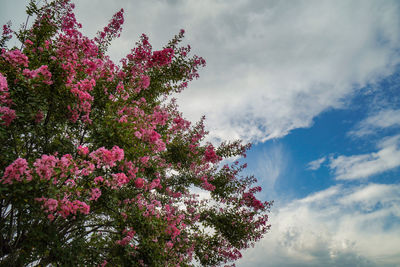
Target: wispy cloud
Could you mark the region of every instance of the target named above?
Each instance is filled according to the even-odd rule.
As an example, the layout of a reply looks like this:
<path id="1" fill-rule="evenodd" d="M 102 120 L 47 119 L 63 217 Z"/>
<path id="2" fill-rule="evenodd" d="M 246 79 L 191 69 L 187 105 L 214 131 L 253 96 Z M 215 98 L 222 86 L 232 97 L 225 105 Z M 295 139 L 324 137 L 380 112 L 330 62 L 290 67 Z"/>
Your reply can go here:
<path id="1" fill-rule="evenodd" d="M 355 129 L 349 132 L 350 136 L 360 137 L 372 134 L 376 134 L 377 130 L 386 128 L 399 127 L 400 125 L 400 109 L 384 109 L 366 118 L 356 125 Z"/>
<path id="2" fill-rule="evenodd" d="M 245 253 L 244 259 L 237 265 L 242 267 L 259 266 L 395 266 L 400 260 L 400 226 L 400 186 L 395 184 L 384 185 L 380 184 L 371 184 L 357 187 L 341 187 L 335 186 L 309 196 L 303 199 L 296 200 L 282 207 L 271 215 L 272 230 L 256 248 Z M 378 205 L 380 209 L 370 209 Z M 368 193 L 372 193 L 372 197 L 368 197 Z"/>
<path id="3" fill-rule="evenodd" d="M 382 173 L 386 171 L 391 170 L 400 166 L 400 134 L 386 139 L 379 142 L 378 146 L 379 150 L 378 151 L 366 154 L 347 156 L 342 155 L 335 158 L 331 158 L 330 161 L 329 166 L 334 172 L 336 179 L 341 180 L 350 180 L 367 178 L 374 175 Z"/>
<path id="4" fill-rule="evenodd" d="M 287 174 L 288 168 L 291 163 L 291 156 L 289 152 L 285 148 L 285 146 L 280 143 L 271 142 L 269 145 L 262 148 L 251 153 L 251 158 L 247 158 L 249 166 L 249 170 L 250 168 L 252 172 L 247 175 L 254 175 L 257 179 L 259 184 L 262 186 L 263 190 L 261 194 L 263 198 L 271 199 L 276 198 L 275 185 L 280 178 Z"/>
<path id="5" fill-rule="evenodd" d="M 310 162 L 307 165 L 307 169 L 311 170 L 315 170 L 319 169 L 322 164 L 326 161 L 326 156 L 323 157 L 318 159 Z"/>

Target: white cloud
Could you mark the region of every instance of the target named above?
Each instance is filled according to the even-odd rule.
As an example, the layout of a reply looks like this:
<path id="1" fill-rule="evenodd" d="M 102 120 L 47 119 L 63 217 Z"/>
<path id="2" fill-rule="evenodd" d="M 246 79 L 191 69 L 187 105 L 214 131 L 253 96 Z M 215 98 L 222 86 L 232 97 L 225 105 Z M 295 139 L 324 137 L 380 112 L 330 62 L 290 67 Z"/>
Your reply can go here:
<path id="1" fill-rule="evenodd" d="M 367 154 L 363 154 L 350 156 L 344 156 L 342 155 L 335 158 L 331 158 L 329 166 L 335 172 L 336 179 L 341 180 L 350 180 L 367 178 L 374 175 L 396 168 L 400 166 L 400 134 L 386 139 L 385 139 L 378 144 L 379 151 Z"/>
<path id="2" fill-rule="evenodd" d="M 220 138 L 235 137 L 259 141 L 285 135 L 292 129 L 310 126 L 314 117 L 328 108 L 343 106 L 343 98 L 356 92 L 361 86 L 377 80 L 380 76 L 389 74 L 393 65 L 398 62 L 398 58 L 393 56 L 394 48 L 398 43 L 398 35 L 387 29 L 394 27 L 390 23 L 398 20 L 398 14 L 389 12 L 389 6 L 384 6 L 374 2 L 342 2 L 320 2 L 278 2 L 274 4 L 266 4 L 250 10 L 237 2 L 209 18 L 206 13 L 201 20 L 201 26 L 215 34 L 206 44 L 199 44 L 209 62 L 208 69 L 201 78 L 207 82 L 195 84 L 195 88 L 187 90 L 181 99 L 181 104 L 185 111 L 193 118 L 204 112 L 207 116 L 210 127 L 216 129 L 212 133 Z M 233 17 L 244 23 L 233 30 L 229 24 Z M 378 40 L 381 34 L 385 35 L 384 39 L 389 40 L 387 46 Z M 204 104 L 193 107 L 192 98 Z M 385 20 L 376 10 L 380 10 L 388 16 Z M 229 9 L 229 16 L 224 14 Z"/>
<path id="3" fill-rule="evenodd" d="M 400 28 L 399 3 L 395 1 L 243 1 L 202 1 L 190 0 L 112 1 L 96 0 L 92 1 L 77 1 L 78 18 L 82 21 L 87 32 L 94 34 L 100 25 L 105 25 L 109 17 L 122 6 L 125 10 L 126 20 L 123 34 L 110 49 L 113 58 L 119 58 L 127 53 L 142 32 L 148 33 L 155 48 L 159 48 L 183 27 L 187 30 L 187 42 L 191 44 L 195 53 L 205 57 L 208 63 L 206 68 L 201 73 L 201 79 L 193 83 L 178 99 L 186 117 L 195 121 L 204 113 L 207 117 L 207 125 L 214 139 L 241 138 L 247 141 L 260 141 L 285 135 L 292 129 L 311 126 L 314 117 L 329 108 L 343 107 L 346 98 L 351 97 L 363 86 L 391 73 L 400 59 L 397 53 L 400 41 Z M 95 18 L 92 14 L 93 6 L 97 6 Z"/>
<path id="4" fill-rule="evenodd" d="M 368 117 L 359 123 L 357 125 L 354 130 L 350 131 L 349 134 L 351 136 L 361 137 L 367 135 L 373 134 L 377 132 L 377 130 L 387 128 L 396 127 L 400 126 L 400 109 L 384 109 Z"/>
<path id="5" fill-rule="evenodd" d="M 239 262 L 238 267 L 267 266 L 396 266 L 400 260 L 400 210 L 400 186 L 393 184 L 388 185 L 376 184 L 370 184 L 365 186 L 345 188 L 341 186 L 335 186 L 302 199 L 295 200 L 288 204 L 277 208 L 271 216 L 272 230 L 255 248 L 244 253 L 244 258 Z M 370 208 L 379 205 L 378 209 Z M 370 198 L 368 193 L 373 194 Z"/>
<path id="6" fill-rule="evenodd" d="M 340 203 L 347 206 L 352 205 L 356 205 L 358 204 L 363 206 L 363 210 L 370 210 L 375 208 L 375 203 L 380 203 L 385 205 L 389 204 L 394 201 L 396 202 L 400 202 L 400 194 L 397 192 L 400 188 L 400 186 L 396 186 L 385 184 L 371 184 L 364 187 L 359 190 L 345 196 L 339 200 L 339 204 Z M 400 217 L 400 209 L 398 209 L 397 213 Z"/>
<path id="7" fill-rule="evenodd" d="M 326 161 L 326 156 L 323 157 L 318 159 L 310 162 L 307 165 L 307 169 L 314 170 L 315 170 L 319 169 L 322 164 Z"/>

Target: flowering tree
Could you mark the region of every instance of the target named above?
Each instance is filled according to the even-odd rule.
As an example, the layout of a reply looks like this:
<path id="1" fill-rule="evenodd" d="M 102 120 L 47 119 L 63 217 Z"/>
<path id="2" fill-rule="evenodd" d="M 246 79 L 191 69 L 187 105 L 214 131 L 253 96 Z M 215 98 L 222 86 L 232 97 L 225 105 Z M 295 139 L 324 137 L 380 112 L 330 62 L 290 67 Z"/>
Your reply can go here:
<path id="1" fill-rule="evenodd" d="M 250 145 L 241 145 L 239 141 L 222 143 L 217 148 L 203 140 L 206 134 L 202 119 L 195 125 L 184 119 L 170 96 L 183 90 L 191 80 L 198 77 L 198 69 L 206 63 L 201 57 L 189 56 L 190 48 L 179 45 L 184 34 L 183 30 L 160 51 L 153 51 L 147 37 L 143 34 L 134 49 L 116 66 L 105 53 L 110 42 L 119 35 L 123 21 L 123 9 L 115 14 L 109 24 L 92 40 L 82 34 L 73 12 L 74 5 L 67 0 L 58 0 L 39 6 L 33 1 L 28 5 L 27 14 L 36 18 L 32 26 L 14 33 L 23 45 L 21 49 L 5 47 L 12 33 L 8 24 L 3 27 L 0 62 L 0 170 L 1 215 L 0 258 L 2 265 L 16 266 L 33 265 L 48 266 L 192 266 L 197 264 L 212 266 L 232 262 L 241 257 L 240 251 L 254 244 L 268 230 L 267 219 L 270 203 L 260 201 L 253 195 L 262 188 L 253 186 L 254 178 L 241 176 L 240 172 L 246 166 L 237 163 L 223 165 L 222 160 L 232 157 L 244 156 Z M 210 198 L 200 198 L 196 193 L 200 190 L 209 192 Z"/>

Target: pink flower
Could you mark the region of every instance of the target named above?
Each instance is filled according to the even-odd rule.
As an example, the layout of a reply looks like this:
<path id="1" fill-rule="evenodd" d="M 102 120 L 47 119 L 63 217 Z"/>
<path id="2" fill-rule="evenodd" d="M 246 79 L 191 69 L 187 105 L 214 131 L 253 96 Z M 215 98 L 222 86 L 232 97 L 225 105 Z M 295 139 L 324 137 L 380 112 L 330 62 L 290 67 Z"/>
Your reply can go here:
<path id="1" fill-rule="evenodd" d="M 118 147 L 119 146 L 114 146 L 112 149 L 112 154 L 115 161 L 122 161 L 124 158 L 124 150 Z"/>
<path id="2" fill-rule="evenodd" d="M 95 178 L 94 181 L 96 185 L 99 183 L 104 181 L 104 178 L 100 176 L 99 176 Z"/>
<path id="3" fill-rule="evenodd" d="M 169 249 L 171 249 L 173 247 L 173 243 L 170 241 L 169 240 L 166 244 Z"/>
<path id="4" fill-rule="evenodd" d="M 11 109 L 8 107 L 1 107 L 0 105 L 0 114 L 2 114 L 1 119 L 2 121 L 3 119 L 3 123 L 5 126 L 9 126 L 16 117 L 16 115 L 15 110 Z"/>
<path id="5" fill-rule="evenodd" d="M 136 188 L 142 188 L 144 185 L 144 180 L 142 178 L 138 178 L 135 180 L 135 184 Z"/>
<path id="6" fill-rule="evenodd" d="M 42 157 L 41 158 L 36 160 L 34 164 L 36 172 L 39 176 L 41 179 L 48 180 L 53 176 L 55 172 L 54 169 L 59 161 L 60 160 L 56 158 L 52 155 L 50 156 L 46 155 L 42 155 Z"/>
<path id="7" fill-rule="evenodd" d="M 149 137 L 150 141 L 153 143 L 154 143 L 162 136 L 155 131 L 152 131 Z"/>
<path id="8" fill-rule="evenodd" d="M 92 188 L 91 191 L 91 196 L 90 200 L 93 201 L 97 201 L 98 199 L 101 195 L 102 194 L 100 189 L 98 188 Z"/>
<path id="9" fill-rule="evenodd" d="M 141 163 L 144 164 L 145 164 L 149 161 L 150 157 L 149 156 L 145 156 L 141 158 L 140 159 Z"/>
<path id="10" fill-rule="evenodd" d="M 3 53 L 2 55 L 13 67 L 24 66 L 24 67 L 28 67 L 28 57 L 19 50 L 17 49 L 9 51 Z"/>
<path id="11" fill-rule="evenodd" d="M 168 64 L 171 63 L 174 54 L 174 50 L 171 48 L 166 48 L 160 51 L 154 51 L 151 60 L 152 64 L 153 64 L 160 67 Z"/>
<path id="12" fill-rule="evenodd" d="M 35 123 L 40 123 L 44 117 L 43 112 L 40 110 L 36 113 L 35 118 Z"/>
<path id="13" fill-rule="evenodd" d="M 150 77 L 146 75 L 142 76 L 142 81 L 141 85 L 143 89 L 147 89 L 149 87 L 150 83 Z"/>
<path id="14" fill-rule="evenodd" d="M 27 181 L 31 181 L 32 180 L 32 176 L 26 160 L 22 158 L 17 158 L 13 163 L 6 167 L 3 177 L 1 178 L 1 182 L 4 184 L 11 184 L 15 181 L 21 182 L 24 176 Z"/>
<path id="15" fill-rule="evenodd" d="M 33 45 L 33 42 L 31 40 L 27 39 L 27 41 L 26 39 L 24 43 L 26 43 L 24 44 L 28 46 Z"/>
<path id="16" fill-rule="evenodd" d="M 156 178 L 158 179 L 154 179 L 151 183 L 150 186 L 150 190 L 159 186 L 160 184 L 160 179 Z"/>
<path id="17" fill-rule="evenodd" d="M 114 167 L 118 161 L 122 161 L 124 158 L 124 153 L 123 149 L 119 148 L 118 146 L 114 146 L 111 151 L 106 149 L 102 147 L 93 152 L 89 154 L 89 157 L 97 163 L 97 168 L 100 168 L 102 165 L 106 167 Z"/>
<path id="18" fill-rule="evenodd" d="M 218 162 L 221 158 L 217 155 L 214 149 L 213 145 L 210 144 L 206 149 L 205 153 L 204 154 L 204 159 L 206 162 L 210 162 L 214 163 Z"/>
<path id="19" fill-rule="evenodd" d="M 78 149 L 78 153 L 81 155 L 87 155 L 89 152 L 89 148 L 85 146 L 79 146 Z"/>
<path id="20" fill-rule="evenodd" d="M 137 131 L 134 133 L 137 138 L 140 139 L 142 136 L 142 134 L 138 131 Z"/>
<path id="21" fill-rule="evenodd" d="M 50 199 L 52 198 L 48 199 L 47 200 L 44 204 L 44 205 L 47 209 L 49 213 L 50 212 L 56 211 L 56 210 L 58 206 L 58 201 L 55 199 Z"/>
<path id="22" fill-rule="evenodd" d="M 123 173 L 112 174 L 115 183 L 119 186 L 122 186 L 128 183 L 129 183 L 129 178 Z"/>

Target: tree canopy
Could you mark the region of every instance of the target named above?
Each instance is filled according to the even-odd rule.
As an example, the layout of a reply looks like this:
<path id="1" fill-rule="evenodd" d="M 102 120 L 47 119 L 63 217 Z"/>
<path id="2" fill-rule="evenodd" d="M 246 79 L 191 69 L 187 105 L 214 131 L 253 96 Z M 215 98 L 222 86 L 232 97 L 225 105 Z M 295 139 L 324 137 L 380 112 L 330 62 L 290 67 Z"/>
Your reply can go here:
<path id="1" fill-rule="evenodd" d="M 2 265 L 19 266 L 190 266 L 212 266 L 231 263 L 241 257 L 240 251 L 251 246 L 269 230 L 268 215 L 271 203 L 258 200 L 254 195 L 262 189 L 254 184 L 257 179 L 240 174 L 247 165 L 229 159 L 243 157 L 250 146 L 239 141 L 223 142 L 217 146 L 205 141 L 204 117 L 194 124 L 184 118 L 172 96 L 186 88 L 191 80 L 198 78 L 198 69 L 206 65 L 204 59 L 190 54 L 190 46 L 180 45 L 185 32 L 181 30 L 162 50 L 153 51 L 147 36 L 143 35 L 126 57 L 116 64 L 106 55 L 107 49 L 113 39 L 119 37 L 124 19 L 122 9 L 113 16 L 109 24 L 92 39 L 83 35 L 73 12 L 74 6 L 69 0 L 56 0 L 39 5 L 32 0 L 27 7 L 27 14 L 35 19 L 32 25 L 13 32 L 9 25 L 4 25 L 0 45 L 0 209 L 0 261 Z M 21 47 L 8 48 L 7 43 L 13 33 L 21 43 Z M 200 198 L 199 190 L 209 193 L 209 197 Z"/>

